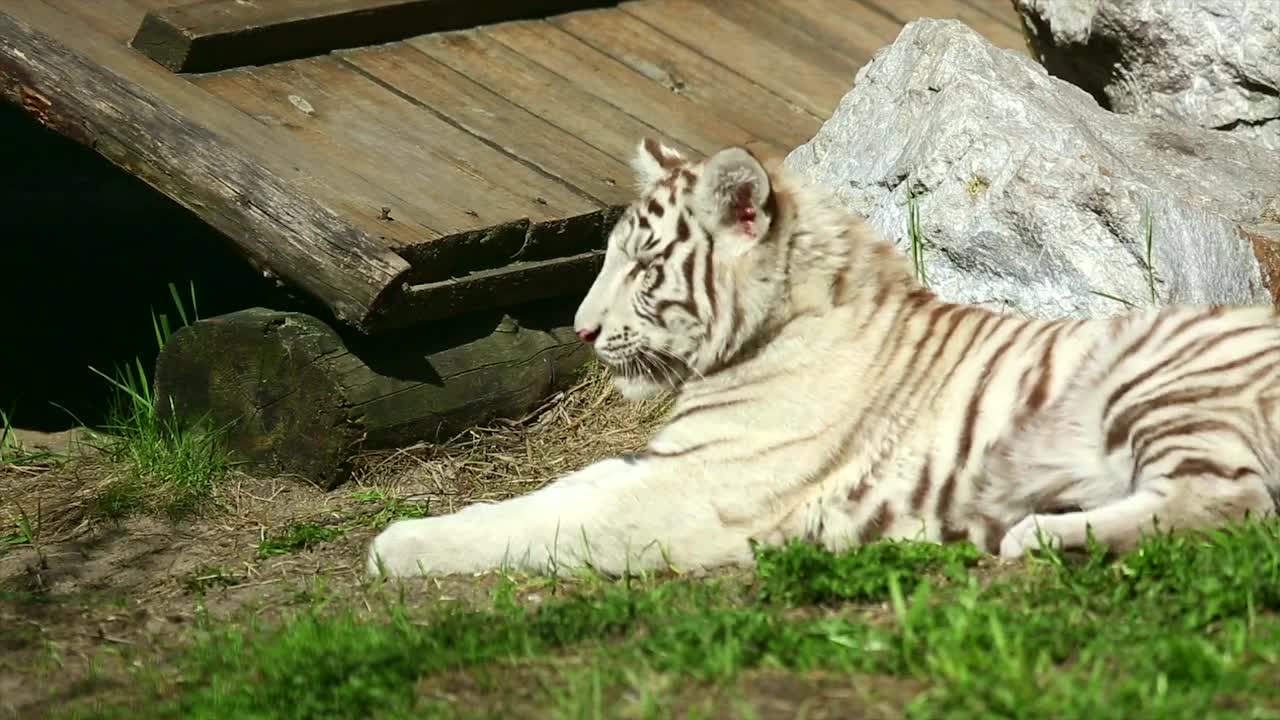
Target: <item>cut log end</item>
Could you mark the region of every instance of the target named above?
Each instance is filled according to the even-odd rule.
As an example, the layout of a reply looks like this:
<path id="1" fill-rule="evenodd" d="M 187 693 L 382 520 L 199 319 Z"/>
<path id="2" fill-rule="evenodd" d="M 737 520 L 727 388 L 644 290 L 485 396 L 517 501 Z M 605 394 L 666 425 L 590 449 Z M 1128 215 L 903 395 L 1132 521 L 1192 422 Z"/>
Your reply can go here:
<path id="1" fill-rule="evenodd" d="M 327 489 L 338 486 L 350 477 L 355 457 L 362 452 L 440 440 L 493 418 L 519 416 L 573 382 L 590 353 L 570 329 L 565 308 L 544 307 L 468 319 L 391 337 L 352 337 L 349 342 L 322 321 L 309 315 L 254 308 L 197 322 L 175 333 L 157 359 L 156 396 L 163 415 L 220 431 L 226 447 L 254 471 L 298 476 Z"/>

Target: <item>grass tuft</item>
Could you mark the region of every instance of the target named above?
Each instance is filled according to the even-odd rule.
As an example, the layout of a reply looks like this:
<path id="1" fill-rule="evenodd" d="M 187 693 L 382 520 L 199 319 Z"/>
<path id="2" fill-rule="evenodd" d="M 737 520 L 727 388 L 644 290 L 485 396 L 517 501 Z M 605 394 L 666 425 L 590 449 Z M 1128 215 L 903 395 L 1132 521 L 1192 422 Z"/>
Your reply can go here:
<path id="1" fill-rule="evenodd" d="M 907 231 L 910 242 L 910 249 L 916 280 L 926 287 L 929 286 L 923 254 L 924 234 L 919 222 L 918 193 L 908 184 L 907 191 L 908 223 Z"/>
<path id="2" fill-rule="evenodd" d="M 1143 266 L 1148 287 L 1150 304 L 1154 307 L 1159 305 L 1158 287 L 1158 281 L 1154 263 L 1154 254 L 1153 217 L 1149 207 L 1143 214 L 1143 230 L 1145 253 L 1145 258 L 1140 260 Z M 1122 304 L 1129 308 L 1134 309 L 1139 308 L 1139 304 L 1106 292 L 1094 290 L 1089 290 L 1090 293 Z"/>
<path id="3" fill-rule="evenodd" d="M 26 455 L 24 448 L 13 430 L 9 416 L 5 411 L 0 410 L 0 466 L 13 465 L 19 464 Z"/>
<path id="4" fill-rule="evenodd" d="M 337 526 L 329 526 L 312 523 L 295 523 L 286 527 L 281 534 L 264 536 L 259 544 L 257 553 L 259 558 L 265 558 L 305 550 L 337 538 L 345 533 L 345 529 Z"/>
<path id="5" fill-rule="evenodd" d="M 264 534 L 257 551 L 258 558 L 265 558 L 308 550 L 341 537 L 357 527 L 381 529 L 395 520 L 424 517 L 428 514 L 426 504 L 419 504 L 391 494 L 379 487 L 354 491 L 351 496 L 360 503 L 360 509 L 354 514 L 339 522 L 322 524 L 311 522 L 298 522 L 287 525 L 279 534 Z"/>
<path id="6" fill-rule="evenodd" d="M 12 423 L 11 415 L 0 409 L 0 469 L 22 467 L 43 467 L 52 465 L 66 459 L 62 454 L 48 451 L 33 451 L 26 448 L 17 434 Z"/>
<path id="7" fill-rule="evenodd" d="M 115 519 L 138 513 L 156 513 L 176 517 L 187 516 L 199 510 L 212 496 L 218 481 L 224 477 L 230 466 L 229 458 L 219 443 L 219 431 L 184 425 L 163 419 L 159 411 L 150 376 L 140 358 L 117 369 L 112 376 L 92 366 L 92 371 L 106 380 L 116 390 L 106 424 L 90 436 L 89 444 L 101 452 L 109 462 L 122 469 L 101 488 L 96 505 L 98 514 Z M 169 315 L 152 311 L 152 323 L 157 349 L 162 350 L 174 331 Z M 197 318 L 194 287 L 190 294 L 191 315 L 174 285 L 168 286 L 182 327 Z"/>
<path id="8" fill-rule="evenodd" d="M 1157 282 L 1153 254 L 1153 218 L 1149 207 L 1144 214 L 1145 266 L 1146 273 L 1149 289 L 1151 305 L 1156 307 L 1159 303 L 1157 289 Z"/>

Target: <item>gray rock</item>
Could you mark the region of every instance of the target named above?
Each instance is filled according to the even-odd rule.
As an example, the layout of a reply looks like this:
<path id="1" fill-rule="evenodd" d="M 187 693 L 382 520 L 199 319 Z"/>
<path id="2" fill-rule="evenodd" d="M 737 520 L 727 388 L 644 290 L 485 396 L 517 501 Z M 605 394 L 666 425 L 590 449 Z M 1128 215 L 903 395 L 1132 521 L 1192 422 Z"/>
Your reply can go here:
<path id="1" fill-rule="evenodd" d="M 1159 303 L 1266 302 L 1272 300 L 1253 246 L 1269 236 L 1280 188 L 1280 155 L 1226 134 L 1109 113 L 1081 89 L 1049 75 L 1028 57 L 996 48 L 962 23 L 951 20 L 918 20 L 907 25 L 893 44 L 880 50 L 858 73 L 853 88 L 812 140 L 787 155 L 786 166 L 835 191 L 845 204 L 910 253 L 908 189 L 915 197 L 926 279 L 943 298 L 999 307 L 1039 317 L 1101 315 L 1152 303 L 1152 284 Z M 1154 273 L 1148 273 L 1146 232 L 1149 222 Z"/>
<path id="2" fill-rule="evenodd" d="M 1128 0 L 1014 0 L 1034 52 L 1050 73 L 1079 85 L 1110 110 L 1233 132 L 1272 149 L 1280 150 L 1280 0 L 1171 0 L 1151 2 Z"/>

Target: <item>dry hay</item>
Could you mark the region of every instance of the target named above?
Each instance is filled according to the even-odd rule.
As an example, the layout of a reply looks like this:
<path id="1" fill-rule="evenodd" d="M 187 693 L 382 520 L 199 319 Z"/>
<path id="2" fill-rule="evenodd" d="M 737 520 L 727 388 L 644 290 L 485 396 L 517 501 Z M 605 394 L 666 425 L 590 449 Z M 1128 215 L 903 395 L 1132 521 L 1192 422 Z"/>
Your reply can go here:
<path id="1" fill-rule="evenodd" d="M 495 501 L 532 491 L 563 475 L 606 457 L 640 449 L 653 433 L 669 409 L 669 399 L 632 403 L 624 402 L 612 388 L 603 369 L 593 363 L 579 384 L 553 397 L 525 417 L 467 431 L 449 441 L 436 445 L 417 445 L 392 452 L 374 453 L 361 458 L 355 481 L 358 486 L 379 488 L 395 496 L 428 502 L 432 514 L 450 512 L 476 501 Z"/>

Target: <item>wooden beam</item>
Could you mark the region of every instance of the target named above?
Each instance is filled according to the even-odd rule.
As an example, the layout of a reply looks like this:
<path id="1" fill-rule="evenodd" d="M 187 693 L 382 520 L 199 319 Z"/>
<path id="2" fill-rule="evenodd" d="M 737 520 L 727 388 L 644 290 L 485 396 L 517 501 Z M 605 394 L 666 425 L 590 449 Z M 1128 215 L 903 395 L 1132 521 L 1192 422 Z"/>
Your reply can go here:
<path id="1" fill-rule="evenodd" d="M 251 4 L 240 0 L 205 0 L 147 12 L 130 45 L 174 72 L 205 72 L 327 53 L 334 50 L 394 41 L 417 35 L 514 20 L 536 18 L 582 9 L 616 5 L 618 0 L 277 0 Z"/>
<path id="2" fill-rule="evenodd" d="M 608 234 L 624 208 L 616 206 L 599 211 L 558 221 L 535 223 L 524 220 L 448 238 L 446 242 L 429 242 L 397 251 L 414 266 L 393 301 L 386 304 L 384 313 L 370 318 L 370 325 L 382 333 L 415 324 L 557 297 L 577 300 L 586 292 L 601 267 Z"/>
<path id="3" fill-rule="evenodd" d="M 83 57 L 8 11 L 0 13 L 0 98 L 18 104 L 39 122 L 91 147 L 122 168 L 175 199 L 232 239 L 251 261 L 324 302 L 340 320 L 360 329 L 411 269 L 408 262 L 352 224 L 264 166 L 264 158 L 250 153 L 156 94 Z M 38 3 L 20 2 L 18 6 L 52 26 L 66 21 Z M 83 24 L 66 24 L 66 32 L 83 31 Z"/>

